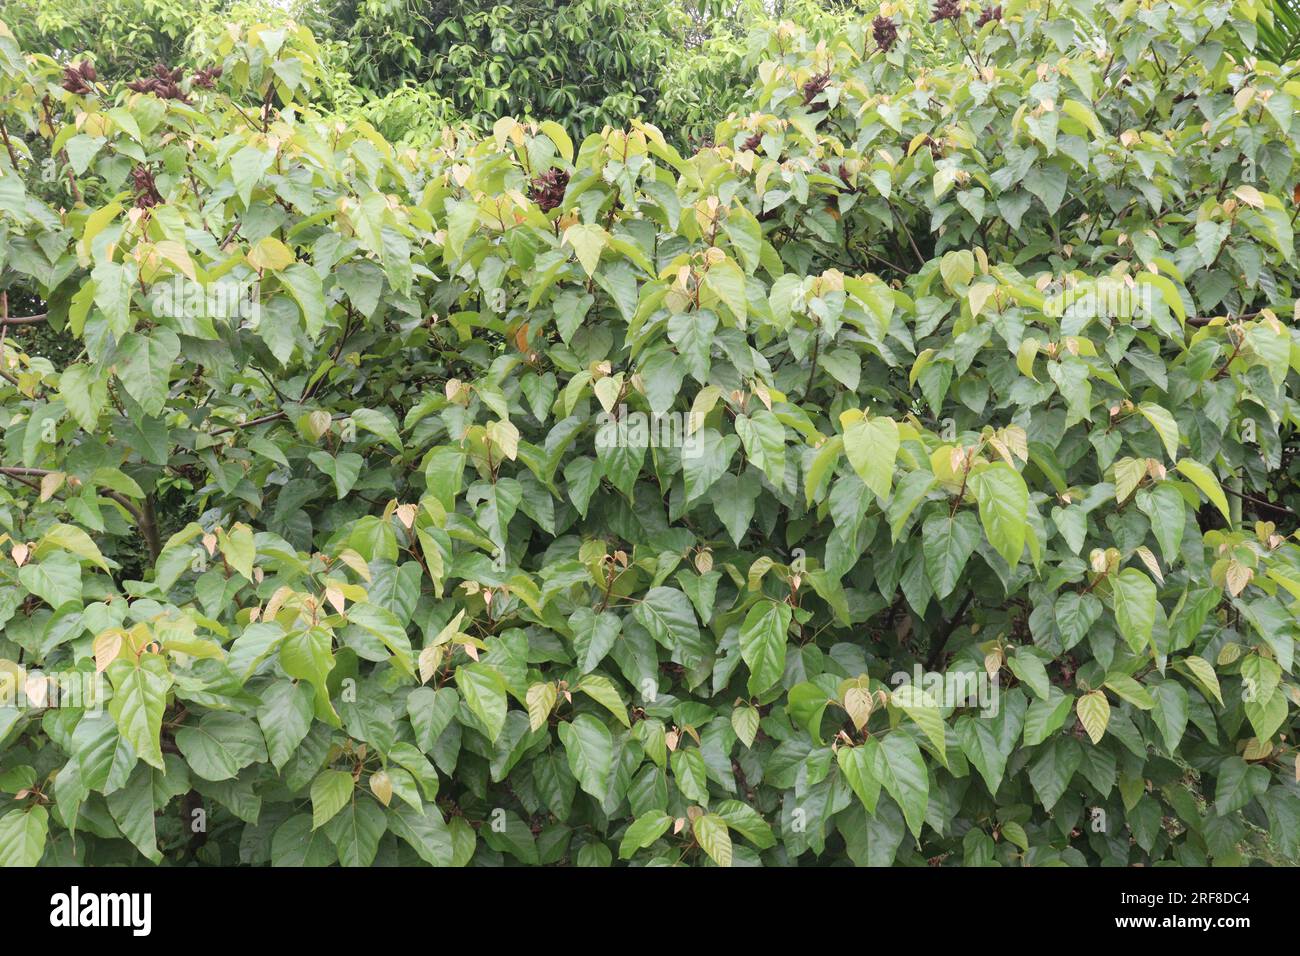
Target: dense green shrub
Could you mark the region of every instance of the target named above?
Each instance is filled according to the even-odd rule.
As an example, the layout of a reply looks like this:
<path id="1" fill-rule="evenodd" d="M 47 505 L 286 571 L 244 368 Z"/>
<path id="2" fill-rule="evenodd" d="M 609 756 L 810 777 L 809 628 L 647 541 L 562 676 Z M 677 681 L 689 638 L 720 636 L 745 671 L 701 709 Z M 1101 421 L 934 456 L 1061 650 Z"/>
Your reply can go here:
<path id="1" fill-rule="evenodd" d="M 5 19 L 23 48 L 61 58 L 90 50 L 99 74 L 107 80 L 131 78 L 160 61 L 170 62 L 185 54 L 193 25 L 229 8 L 228 0 L 118 0 L 110 3 L 103 0 L 5 0 Z"/>
<path id="2" fill-rule="evenodd" d="M 763 34 L 752 104 L 689 156 L 646 123 L 572 140 L 560 124 L 500 120 L 483 140 L 447 133 L 429 149 L 394 148 L 370 128 L 313 112 L 320 59 L 307 31 L 231 27 L 213 54 L 222 74 L 182 72 L 111 90 L 0 35 L 0 305 L 6 318 L 0 414 L 0 668 L 16 694 L 0 721 L 0 862 L 434 863 L 1011 864 L 1238 863 L 1271 831 L 1274 852 L 1298 853 L 1294 654 L 1300 561 L 1290 510 L 1264 499 L 1295 423 L 1295 68 L 1255 59 L 1252 3 L 1020 2 L 982 11 L 942 0 L 931 9 L 894 6 L 825 37 L 786 24 Z M 107 702 L 50 698 L 103 677 Z M 36 301 L 22 322 L 6 303 Z"/>
<path id="3" fill-rule="evenodd" d="M 504 114 L 526 121 L 558 120 L 575 139 L 637 118 L 658 125 L 668 140 L 678 147 L 710 139 L 715 123 L 742 106 L 751 74 L 746 62 L 747 38 L 772 20 L 772 12 L 806 26 L 833 27 L 852 13 L 855 4 L 822 0 L 638 0 L 512 0 L 314 0 L 308 6 L 329 23 L 332 34 L 347 45 L 346 64 L 364 97 L 367 116 L 377 115 L 376 126 L 390 138 L 428 143 L 451 116 L 484 131 Z"/>
<path id="4" fill-rule="evenodd" d="M 732 68 L 722 83 L 709 89 L 688 73 L 697 60 L 688 52 L 694 43 L 731 39 L 737 47 L 747 24 L 764 15 L 762 5 L 752 0 L 738 2 L 662 0 L 516 0 L 506 3 L 477 0 L 321 0 L 348 49 L 357 85 L 384 95 L 394 87 L 437 92 L 457 114 L 476 127 L 487 128 L 501 115 L 541 119 L 564 117 L 572 135 L 600 130 L 605 124 L 621 126 L 636 116 L 696 128 L 710 128 L 743 91 L 745 72 Z M 734 59 L 715 57 L 707 62 L 737 66 Z"/>
<path id="5" fill-rule="evenodd" d="M 505 113 L 526 120 L 560 119 L 575 138 L 638 117 L 657 124 L 675 145 L 708 139 L 716 122 L 741 105 L 750 77 L 746 40 L 752 29 L 772 19 L 762 0 L 517 0 L 508 4 L 493 0 L 9 0 L 5 15 L 23 49 L 92 61 L 101 81 L 110 85 L 146 73 L 161 61 L 173 67 L 201 65 L 215 38 L 231 24 L 283 26 L 295 19 L 315 32 L 318 79 L 311 106 L 348 118 L 362 116 L 391 141 L 427 146 L 445 126 L 463 125 L 482 133 Z M 823 0 L 790 0 L 779 5 L 783 17 L 824 28 L 845 19 L 844 5 Z"/>

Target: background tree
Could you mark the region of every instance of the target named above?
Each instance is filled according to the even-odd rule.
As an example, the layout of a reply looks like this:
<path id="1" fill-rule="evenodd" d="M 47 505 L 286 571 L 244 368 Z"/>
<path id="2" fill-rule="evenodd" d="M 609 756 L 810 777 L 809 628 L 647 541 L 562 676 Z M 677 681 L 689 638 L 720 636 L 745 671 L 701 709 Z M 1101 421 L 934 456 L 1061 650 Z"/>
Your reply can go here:
<path id="1" fill-rule="evenodd" d="M 6 0 L 4 15 L 24 49 L 41 50 L 56 58 L 90 56 L 105 83 L 133 79 L 149 71 L 158 62 L 171 63 L 187 55 L 190 34 L 196 22 L 221 13 L 231 5 L 227 0 L 128 0 L 119 2 L 60 0 Z"/>
<path id="2" fill-rule="evenodd" d="M 0 707 L 0 863 L 575 864 L 1233 865 L 1300 854 L 1296 650 L 1300 563 L 1294 516 L 1272 495 L 1288 480 L 1283 441 L 1298 423 L 1295 66 L 1247 56 L 1261 11 L 1252 1 L 1093 5 L 1029 0 L 977 9 L 944 0 L 813 26 L 759 23 L 744 47 L 753 82 L 744 106 L 682 149 L 643 120 L 578 137 L 558 121 L 497 117 L 484 132 L 449 128 L 426 144 L 394 143 L 331 97 L 335 48 L 289 22 L 221 24 L 197 61 L 114 85 L 0 32 L 0 684 L 24 700 Z M 106 708 L 50 700 L 49 674 L 106 678 Z M 652 443 L 648 423 L 669 416 L 683 427 Z M 202 804 L 209 831 L 198 841 L 186 824 Z"/>
<path id="3" fill-rule="evenodd" d="M 45 50 L 60 61 L 74 55 L 90 59 L 105 84 L 135 80 L 159 63 L 197 65 L 227 23 L 300 22 L 317 36 L 323 82 L 317 101 L 345 115 L 363 115 L 390 139 L 428 143 L 444 125 L 462 123 L 484 132 L 501 115 L 560 120 L 582 134 L 641 117 L 658 124 L 675 143 L 707 139 L 715 123 L 738 105 L 751 77 L 744 61 L 746 36 L 772 15 L 760 0 L 526 0 L 511 4 L 473 0 L 301 0 L 284 5 L 238 0 L 129 0 L 125 3 L 15 0 L 6 7 L 24 48 Z M 852 7 L 798 0 L 783 5 L 779 15 L 808 24 L 832 22 Z"/>

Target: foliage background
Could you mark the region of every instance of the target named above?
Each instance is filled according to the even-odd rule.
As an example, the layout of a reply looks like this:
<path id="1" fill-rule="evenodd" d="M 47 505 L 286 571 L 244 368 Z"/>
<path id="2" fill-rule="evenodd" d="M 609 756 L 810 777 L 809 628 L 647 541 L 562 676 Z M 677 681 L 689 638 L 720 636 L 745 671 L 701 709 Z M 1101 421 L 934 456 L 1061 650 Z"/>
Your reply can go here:
<path id="1" fill-rule="evenodd" d="M 199 62 L 213 35 L 229 22 L 299 22 L 310 28 L 318 41 L 323 84 L 314 94 L 317 105 L 349 115 L 363 115 L 391 140 L 429 142 L 444 125 L 464 123 L 483 132 L 500 116 L 562 120 L 579 136 L 638 117 L 657 124 L 676 143 L 710 138 L 715 123 L 740 104 L 750 80 L 746 41 L 754 27 L 782 19 L 828 28 L 859 12 L 853 3 L 786 0 L 770 5 L 757 0 L 588 0 L 500 3 L 475 0 L 296 0 L 282 4 L 236 0 L 91 0 L 8 0 L 5 15 L 24 50 L 61 51 L 59 58 L 89 52 L 105 80 L 133 79 L 159 63 Z"/>
<path id="2" fill-rule="evenodd" d="M 0 38 L 0 320 L 1 324 L 0 674 L 28 698 L 0 715 L 1 863 L 546 864 L 1236 864 L 1297 855 L 1294 643 L 1300 564 L 1294 533 L 1296 64 L 1266 59 L 1283 19 L 1252 3 L 1017 3 L 985 11 L 941 4 L 782 11 L 582 2 L 550 21 L 526 7 L 307 7 L 275 15 L 247 6 L 7 6 Z M 999 679 L 993 714 L 890 680 L 913 667 Z M 621 412 L 699 414 L 701 454 L 647 445 Z M 45 705 L 41 673 L 104 675 L 105 710 Z M 204 299 L 234 288 L 257 300 L 249 314 Z M 94 35 L 93 76 L 76 44 Z"/>

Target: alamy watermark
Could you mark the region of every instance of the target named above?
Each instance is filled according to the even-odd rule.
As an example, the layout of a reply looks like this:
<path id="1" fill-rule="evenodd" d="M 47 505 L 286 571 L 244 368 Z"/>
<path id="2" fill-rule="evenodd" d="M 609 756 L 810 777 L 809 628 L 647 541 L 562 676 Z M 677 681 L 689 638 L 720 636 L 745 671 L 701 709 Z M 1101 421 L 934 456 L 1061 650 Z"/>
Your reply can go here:
<path id="1" fill-rule="evenodd" d="M 683 458 L 693 458 L 703 454 L 704 444 L 702 427 L 704 419 L 703 413 L 672 411 L 658 415 L 637 411 L 629 411 L 626 405 L 618 405 L 615 410 L 618 414 L 602 411 L 597 416 L 597 431 L 595 440 L 597 449 L 606 450 L 617 447 L 648 448 L 679 448 Z"/>
<path id="2" fill-rule="evenodd" d="M 157 317 L 176 317 L 258 321 L 261 313 L 260 298 L 260 284 L 256 281 L 240 281 L 232 279 L 216 279 L 205 285 L 190 281 L 179 275 L 173 275 L 169 281 L 153 284 L 152 310 Z"/>
<path id="3" fill-rule="evenodd" d="M 68 892 L 53 894 L 50 899 L 50 926 L 57 928 L 78 928 L 83 927 L 100 928 L 110 927 L 130 928 L 134 937 L 150 936 L 152 900 L 150 892 L 83 892 L 78 885 L 73 885 Z"/>
<path id="4" fill-rule="evenodd" d="M 106 695 L 102 674 L 79 671 L 62 671 L 47 673 L 35 670 L 20 673 L 10 670 L 0 670 L 0 707 L 13 707 L 20 710 L 55 708 L 80 708 L 93 714 L 101 712 Z"/>
<path id="5" fill-rule="evenodd" d="M 985 670 L 953 671 L 943 672 L 925 671 L 918 662 L 913 667 L 912 672 L 898 671 L 891 675 L 890 684 L 895 689 L 908 685 L 914 686 L 928 697 L 936 705 L 947 708 L 977 707 L 981 717 L 992 717 L 998 714 L 1000 699 L 999 675 L 990 676 Z"/>
<path id="6" fill-rule="evenodd" d="M 1082 318 L 1096 318 L 1106 316 L 1130 319 L 1139 314 L 1150 315 L 1154 312 L 1155 287 L 1148 283 L 1138 283 L 1126 278 L 1103 277 L 1070 283 L 1054 280 L 1042 290 L 1047 297 L 1043 309 L 1044 314 L 1056 318 L 1070 315 Z"/>

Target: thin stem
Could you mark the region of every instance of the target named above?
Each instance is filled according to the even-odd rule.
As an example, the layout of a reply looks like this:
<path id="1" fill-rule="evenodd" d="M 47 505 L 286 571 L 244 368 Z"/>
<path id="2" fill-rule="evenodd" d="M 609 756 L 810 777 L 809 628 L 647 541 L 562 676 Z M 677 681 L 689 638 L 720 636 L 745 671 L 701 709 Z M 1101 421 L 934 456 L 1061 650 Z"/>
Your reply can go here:
<path id="1" fill-rule="evenodd" d="M 143 507 L 136 506 L 132 501 L 116 491 L 100 486 L 99 490 L 101 495 L 114 501 L 120 505 L 132 516 L 147 544 L 154 559 L 161 553 L 161 549 L 152 499 L 150 496 L 146 496 Z M 49 469 L 22 467 L 0 467 L 0 475 L 13 478 L 30 487 L 39 488 L 28 479 L 42 477 L 56 473 Z"/>
<path id="2" fill-rule="evenodd" d="M 959 625 L 974 597 L 974 591 L 968 591 L 952 617 L 936 634 L 932 649 L 927 662 L 927 669 L 933 671 L 941 661 L 948 641 L 953 633 Z"/>

